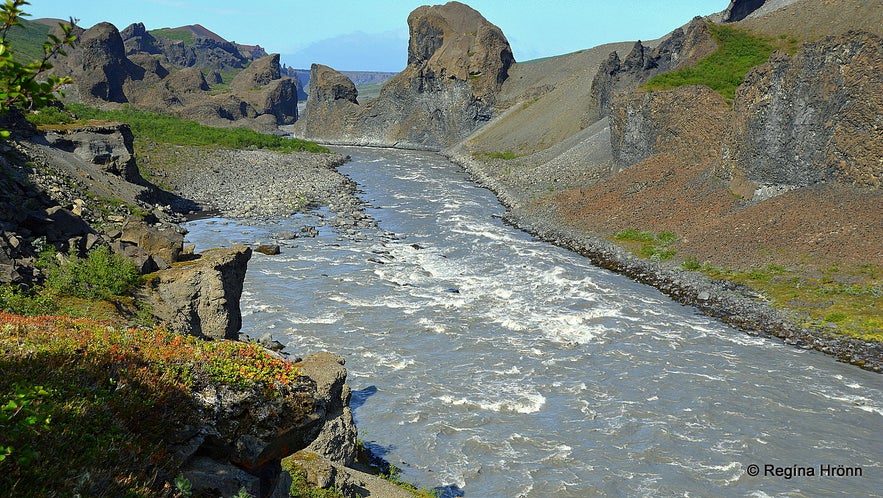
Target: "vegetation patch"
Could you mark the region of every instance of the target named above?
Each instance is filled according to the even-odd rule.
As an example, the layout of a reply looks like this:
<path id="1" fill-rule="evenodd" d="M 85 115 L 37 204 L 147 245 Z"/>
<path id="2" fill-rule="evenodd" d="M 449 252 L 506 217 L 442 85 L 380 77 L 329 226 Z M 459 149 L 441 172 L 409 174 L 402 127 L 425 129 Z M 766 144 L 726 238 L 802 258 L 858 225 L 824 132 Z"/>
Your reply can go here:
<path id="1" fill-rule="evenodd" d="M 328 149 L 313 142 L 297 139 L 259 133 L 245 128 L 220 128 L 207 126 L 191 121 L 163 114 L 144 111 L 127 106 L 119 110 L 102 110 L 80 104 L 71 104 L 67 107 L 82 119 L 128 122 L 135 134 L 160 144 L 198 146 L 212 146 L 233 149 L 265 149 L 283 152 L 298 152 L 329 153 Z"/>
<path id="2" fill-rule="evenodd" d="M 175 41 L 180 41 L 187 45 L 191 45 L 195 43 L 194 33 L 186 29 L 160 28 L 162 29 L 149 30 L 148 33 L 157 38 L 163 38 Z"/>
<path id="3" fill-rule="evenodd" d="M 709 30 L 717 43 L 719 49 L 701 60 L 694 66 L 658 75 L 649 80 L 642 88 L 650 91 L 665 90 L 687 85 L 706 85 L 722 95 L 728 102 L 733 103 L 736 88 L 741 84 L 749 70 L 767 61 L 774 49 L 772 41 L 729 26 L 709 24 Z"/>
<path id="4" fill-rule="evenodd" d="M 699 271 L 712 278 L 733 281 L 747 286 L 763 294 L 774 306 L 794 312 L 803 317 L 806 326 L 814 326 L 826 328 L 836 325 L 836 332 L 848 336 L 871 341 L 883 341 L 883 316 L 880 312 L 883 308 L 883 268 L 870 264 L 833 266 L 825 271 L 814 273 L 786 268 L 775 264 L 743 270 L 724 269 L 705 263 L 700 264 L 695 258 L 688 258 L 682 265 L 684 269 Z"/>
<path id="5" fill-rule="evenodd" d="M 516 153 L 510 150 L 505 151 L 483 152 L 477 152 L 473 153 L 473 157 L 480 159 L 488 160 L 493 159 L 499 159 L 507 161 L 519 157 Z"/>
<path id="6" fill-rule="evenodd" d="M 210 342 L 157 329 L 114 328 L 103 322 L 62 317 L 24 317 L 0 312 L 0 434 L 0 488 L 12 496 L 153 496 L 169 493 L 178 464 L 166 438 L 185 424 L 193 422 L 196 414 L 190 389 L 211 382 L 241 386 L 258 384 L 270 389 L 293 382 L 297 376 L 295 365 L 273 357 L 256 345 L 223 341 Z"/>
<path id="7" fill-rule="evenodd" d="M 669 231 L 664 231 L 656 233 L 649 231 L 643 231 L 635 229 L 626 229 L 614 235 L 611 240 L 623 243 L 632 250 L 632 252 L 642 257 L 662 261 L 667 261 L 673 258 L 677 251 L 668 247 L 677 240 L 677 235 Z"/>

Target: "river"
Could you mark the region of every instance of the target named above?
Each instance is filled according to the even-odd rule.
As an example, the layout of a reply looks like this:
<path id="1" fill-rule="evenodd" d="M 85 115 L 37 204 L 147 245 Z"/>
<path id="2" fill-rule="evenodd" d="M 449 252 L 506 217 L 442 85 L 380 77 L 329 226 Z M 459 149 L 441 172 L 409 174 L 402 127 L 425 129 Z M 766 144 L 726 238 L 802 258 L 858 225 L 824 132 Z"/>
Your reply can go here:
<path id="1" fill-rule="evenodd" d="M 678 304 L 652 288 L 595 267 L 576 254 L 535 239 L 501 221 L 504 210 L 492 193 L 475 185 L 459 167 L 432 153 L 344 148 L 353 159 L 339 170 L 356 181 L 376 227 L 339 230 L 323 224 L 322 212 L 266 221 L 206 219 L 189 222 L 188 240 L 202 250 L 214 246 L 272 241 L 276 233 L 319 225 L 318 237 L 291 240 L 276 257 L 255 254 L 250 263 L 242 303 L 244 332 L 256 338 L 268 331 L 298 357 L 326 349 L 346 357 L 359 435 L 373 451 L 401 469 L 403 478 L 424 488 L 445 488 L 447 496 L 493 497 L 680 496 L 874 496 L 883 491 L 883 377 L 771 339 L 750 336 Z"/>

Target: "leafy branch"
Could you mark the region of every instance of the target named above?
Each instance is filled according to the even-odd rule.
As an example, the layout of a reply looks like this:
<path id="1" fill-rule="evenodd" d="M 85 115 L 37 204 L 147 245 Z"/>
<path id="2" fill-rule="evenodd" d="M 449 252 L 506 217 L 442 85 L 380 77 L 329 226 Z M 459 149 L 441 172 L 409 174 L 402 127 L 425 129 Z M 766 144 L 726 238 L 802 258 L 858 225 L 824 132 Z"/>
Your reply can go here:
<path id="1" fill-rule="evenodd" d="M 50 62 L 54 57 L 67 55 L 63 48 L 68 46 L 72 47 L 77 37 L 71 33 L 77 21 L 72 17 L 68 23 L 59 23 L 62 33 L 61 37 L 50 33 L 42 47 L 43 53 L 39 60 L 24 64 L 14 59 L 12 48 L 7 35 L 13 26 L 22 27 L 21 19 L 28 15 L 21 8 L 29 3 L 25 0 L 6 0 L 0 7 L 0 115 L 7 113 L 13 106 L 27 110 L 43 107 L 56 100 L 55 93 L 62 85 L 71 83 L 71 78 L 45 74 L 53 67 Z M 9 130 L 0 130 L 0 137 L 5 138 L 9 136 Z"/>

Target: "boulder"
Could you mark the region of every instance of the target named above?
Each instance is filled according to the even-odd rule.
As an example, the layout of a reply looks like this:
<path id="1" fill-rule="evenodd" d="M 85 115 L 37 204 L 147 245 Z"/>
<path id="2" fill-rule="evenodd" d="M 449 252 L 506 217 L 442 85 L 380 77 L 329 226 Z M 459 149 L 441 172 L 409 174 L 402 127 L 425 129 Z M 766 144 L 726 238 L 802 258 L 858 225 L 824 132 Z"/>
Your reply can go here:
<path id="1" fill-rule="evenodd" d="M 204 252 L 198 258 L 155 273 L 140 297 L 151 305 L 155 316 L 176 332 L 214 339 L 236 339 L 242 322 L 239 305 L 248 261 L 252 253 L 250 248 L 238 246 L 231 249 L 216 249 Z"/>
<path id="2" fill-rule="evenodd" d="M 169 264 L 177 262 L 183 250 L 183 236 L 174 225 L 152 225 L 140 219 L 132 217 L 123 224 L 120 241 L 135 244 L 148 255 L 158 258 Z"/>
<path id="3" fill-rule="evenodd" d="M 45 236 L 48 242 L 56 244 L 66 244 L 70 239 L 96 232 L 81 218 L 69 210 L 59 206 L 54 206 L 45 210 L 37 216 L 33 216 L 27 220 L 24 226 L 28 228 L 35 234 Z"/>
<path id="4" fill-rule="evenodd" d="M 308 483 L 320 489 L 326 489 L 335 490 L 345 496 L 374 496 L 388 498 L 413 498 L 415 494 L 391 482 L 376 475 L 369 474 L 328 460 L 320 455 L 308 450 L 304 450 L 285 460 L 284 466 L 304 474 Z"/>
<path id="5" fill-rule="evenodd" d="M 273 244 L 264 244 L 259 246 L 255 248 L 255 252 L 267 255 L 276 255 L 280 254 L 281 250 L 279 245 Z"/>

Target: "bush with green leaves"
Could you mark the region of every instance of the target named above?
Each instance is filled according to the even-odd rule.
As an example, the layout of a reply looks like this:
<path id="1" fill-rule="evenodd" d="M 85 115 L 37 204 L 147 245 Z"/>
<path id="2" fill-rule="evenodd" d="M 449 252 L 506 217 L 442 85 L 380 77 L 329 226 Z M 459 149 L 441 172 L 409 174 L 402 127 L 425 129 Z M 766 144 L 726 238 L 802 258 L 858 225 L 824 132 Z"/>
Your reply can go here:
<path id="1" fill-rule="evenodd" d="M 43 55 L 37 60 L 27 63 L 16 60 L 9 39 L 9 31 L 14 27 L 21 27 L 21 19 L 27 15 L 21 8 L 29 3 L 24 0 L 8 0 L 0 5 L 0 115 L 6 114 L 13 107 L 28 110 L 43 107 L 56 100 L 55 92 L 61 86 L 71 82 L 70 78 L 46 74 L 52 67 L 49 61 L 57 55 L 65 55 L 64 46 L 73 46 L 76 37 L 70 33 L 75 22 L 72 18 L 69 23 L 60 25 L 63 33 L 61 37 L 51 34 L 47 35 L 48 39 L 43 45 Z M 5 138 L 9 136 L 9 130 L 0 130 L 0 137 Z"/>
<path id="2" fill-rule="evenodd" d="M 58 262 L 52 258 L 41 257 L 41 264 L 46 275 L 45 288 L 61 295 L 72 296 L 87 299 L 104 299 L 125 294 L 137 285 L 140 277 L 136 265 L 122 256 L 112 253 L 109 248 L 102 246 L 89 252 L 86 258 L 73 257 L 63 262 Z"/>

